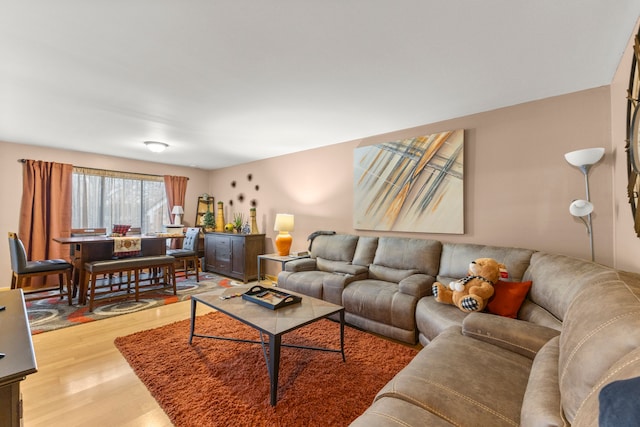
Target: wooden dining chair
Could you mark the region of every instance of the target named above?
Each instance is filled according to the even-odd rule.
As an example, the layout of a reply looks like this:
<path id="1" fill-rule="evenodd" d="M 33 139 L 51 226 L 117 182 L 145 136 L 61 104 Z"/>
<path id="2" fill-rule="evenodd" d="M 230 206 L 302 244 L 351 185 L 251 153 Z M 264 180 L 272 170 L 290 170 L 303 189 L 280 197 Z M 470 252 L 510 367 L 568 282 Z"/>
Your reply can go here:
<path id="1" fill-rule="evenodd" d="M 70 306 L 72 303 L 72 283 L 71 279 L 73 265 L 62 259 L 56 259 L 28 261 L 25 248 L 22 242 L 15 233 L 9 231 L 8 236 L 10 251 L 12 274 L 11 289 L 19 289 L 23 287 L 24 282 L 33 277 L 39 277 L 53 275 L 58 275 L 59 285 L 59 295 L 62 300 L 66 294 Z M 25 292 L 25 296 L 45 292 L 48 294 L 36 297 L 26 298 L 24 300 L 32 300 L 52 297 L 48 292 L 52 289 L 48 287 L 31 290 Z M 66 283 L 66 292 L 63 288 Z"/>
<path id="2" fill-rule="evenodd" d="M 183 239 L 183 245 L 181 249 L 167 249 L 166 254 L 175 257 L 177 262 L 182 263 L 182 268 L 184 272 L 185 278 L 189 278 L 189 267 L 193 267 L 196 277 L 196 281 L 199 282 L 199 258 L 198 254 L 199 248 L 199 242 L 200 228 L 195 227 L 191 228 L 188 228 Z"/>

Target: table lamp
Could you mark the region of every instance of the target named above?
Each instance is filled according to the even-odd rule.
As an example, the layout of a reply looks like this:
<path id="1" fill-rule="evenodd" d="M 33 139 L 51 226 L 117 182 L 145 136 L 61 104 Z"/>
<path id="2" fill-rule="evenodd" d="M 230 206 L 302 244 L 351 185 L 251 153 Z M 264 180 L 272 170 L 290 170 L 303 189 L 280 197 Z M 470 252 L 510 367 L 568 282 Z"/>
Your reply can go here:
<path id="1" fill-rule="evenodd" d="M 278 231 L 279 233 L 276 237 L 275 244 L 279 256 L 285 256 L 289 255 L 292 241 L 292 236 L 288 233 L 294 230 L 294 215 L 290 214 L 279 214 L 276 215 L 274 227 L 274 231 Z"/>
<path id="2" fill-rule="evenodd" d="M 174 225 L 181 225 L 181 217 L 184 212 L 183 207 L 178 205 L 177 205 L 172 208 L 172 213 L 174 216 Z"/>

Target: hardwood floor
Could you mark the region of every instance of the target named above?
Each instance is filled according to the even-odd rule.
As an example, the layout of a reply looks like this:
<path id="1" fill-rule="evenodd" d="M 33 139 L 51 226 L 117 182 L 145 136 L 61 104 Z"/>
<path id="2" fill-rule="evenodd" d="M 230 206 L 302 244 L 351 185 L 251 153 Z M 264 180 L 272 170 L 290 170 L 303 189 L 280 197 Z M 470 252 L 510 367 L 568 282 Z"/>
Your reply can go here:
<path id="1" fill-rule="evenodd" d="M 98 427 L 103 426 L 144 426 L 148 427 L 171 426 L 169 419 L 131 369 L 112 342 L 116 337 L 190 318 L 190 300 L 157 308 L 44 333 L 33 336 L 38 372 L 29 376 L 21 385 L 24 413 L 23 418 L 25 427 L 86 426 Z M 208 312 L 200 305 L 197 310 L 199 315 Z M 184 337 L 188 340 L 188 329 Z"/>

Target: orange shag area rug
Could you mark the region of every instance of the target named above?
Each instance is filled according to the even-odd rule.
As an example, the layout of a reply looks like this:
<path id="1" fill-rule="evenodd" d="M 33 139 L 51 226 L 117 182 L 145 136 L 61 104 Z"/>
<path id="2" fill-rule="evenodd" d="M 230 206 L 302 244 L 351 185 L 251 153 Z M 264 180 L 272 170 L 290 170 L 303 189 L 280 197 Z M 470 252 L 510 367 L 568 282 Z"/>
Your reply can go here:
<path id="1" fill-rule="evenodd" d="M 194 337 L 192 346 L 188 342 L 190 328 L 189 319 L 158 328 L 116 338 L 115 343 L 132 368 L 176 426 L 345 426 L 359 416 L 372 402 L 377 392 L 416 355 L 417 349 L 383 339 L 350 327 L 345 327 L 345 363 L 339 353 L 334 353 L 282 347 L 281 355 L 277 406 L 271 407 L 269 403 L 269 379 L 261 345 Z M 331 348 L 339 348 L 339 323 L 324 319 L 284 335 L 282 343 Z M 255 340 L 260 338 L 257 331 L 220 313 L 214 312 L 196 318 L 196 333 Z"/>

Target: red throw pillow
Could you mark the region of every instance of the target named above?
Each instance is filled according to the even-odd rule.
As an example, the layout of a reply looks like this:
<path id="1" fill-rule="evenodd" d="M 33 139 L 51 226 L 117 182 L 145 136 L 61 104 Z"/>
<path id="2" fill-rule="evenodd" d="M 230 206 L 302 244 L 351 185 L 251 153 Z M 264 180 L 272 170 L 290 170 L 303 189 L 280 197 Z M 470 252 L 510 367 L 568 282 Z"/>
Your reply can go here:
<path id="1" fill-rule="evenodd" d="M 498 281 L 496 285 L 494 285 L 494 294 L 490 299 L 487 305 L 487 311 L 493 314 L 511 318 L 516 318 L 519 310 L 532 284 L 532 281 L 520 282 L 510 282 Z"/>

